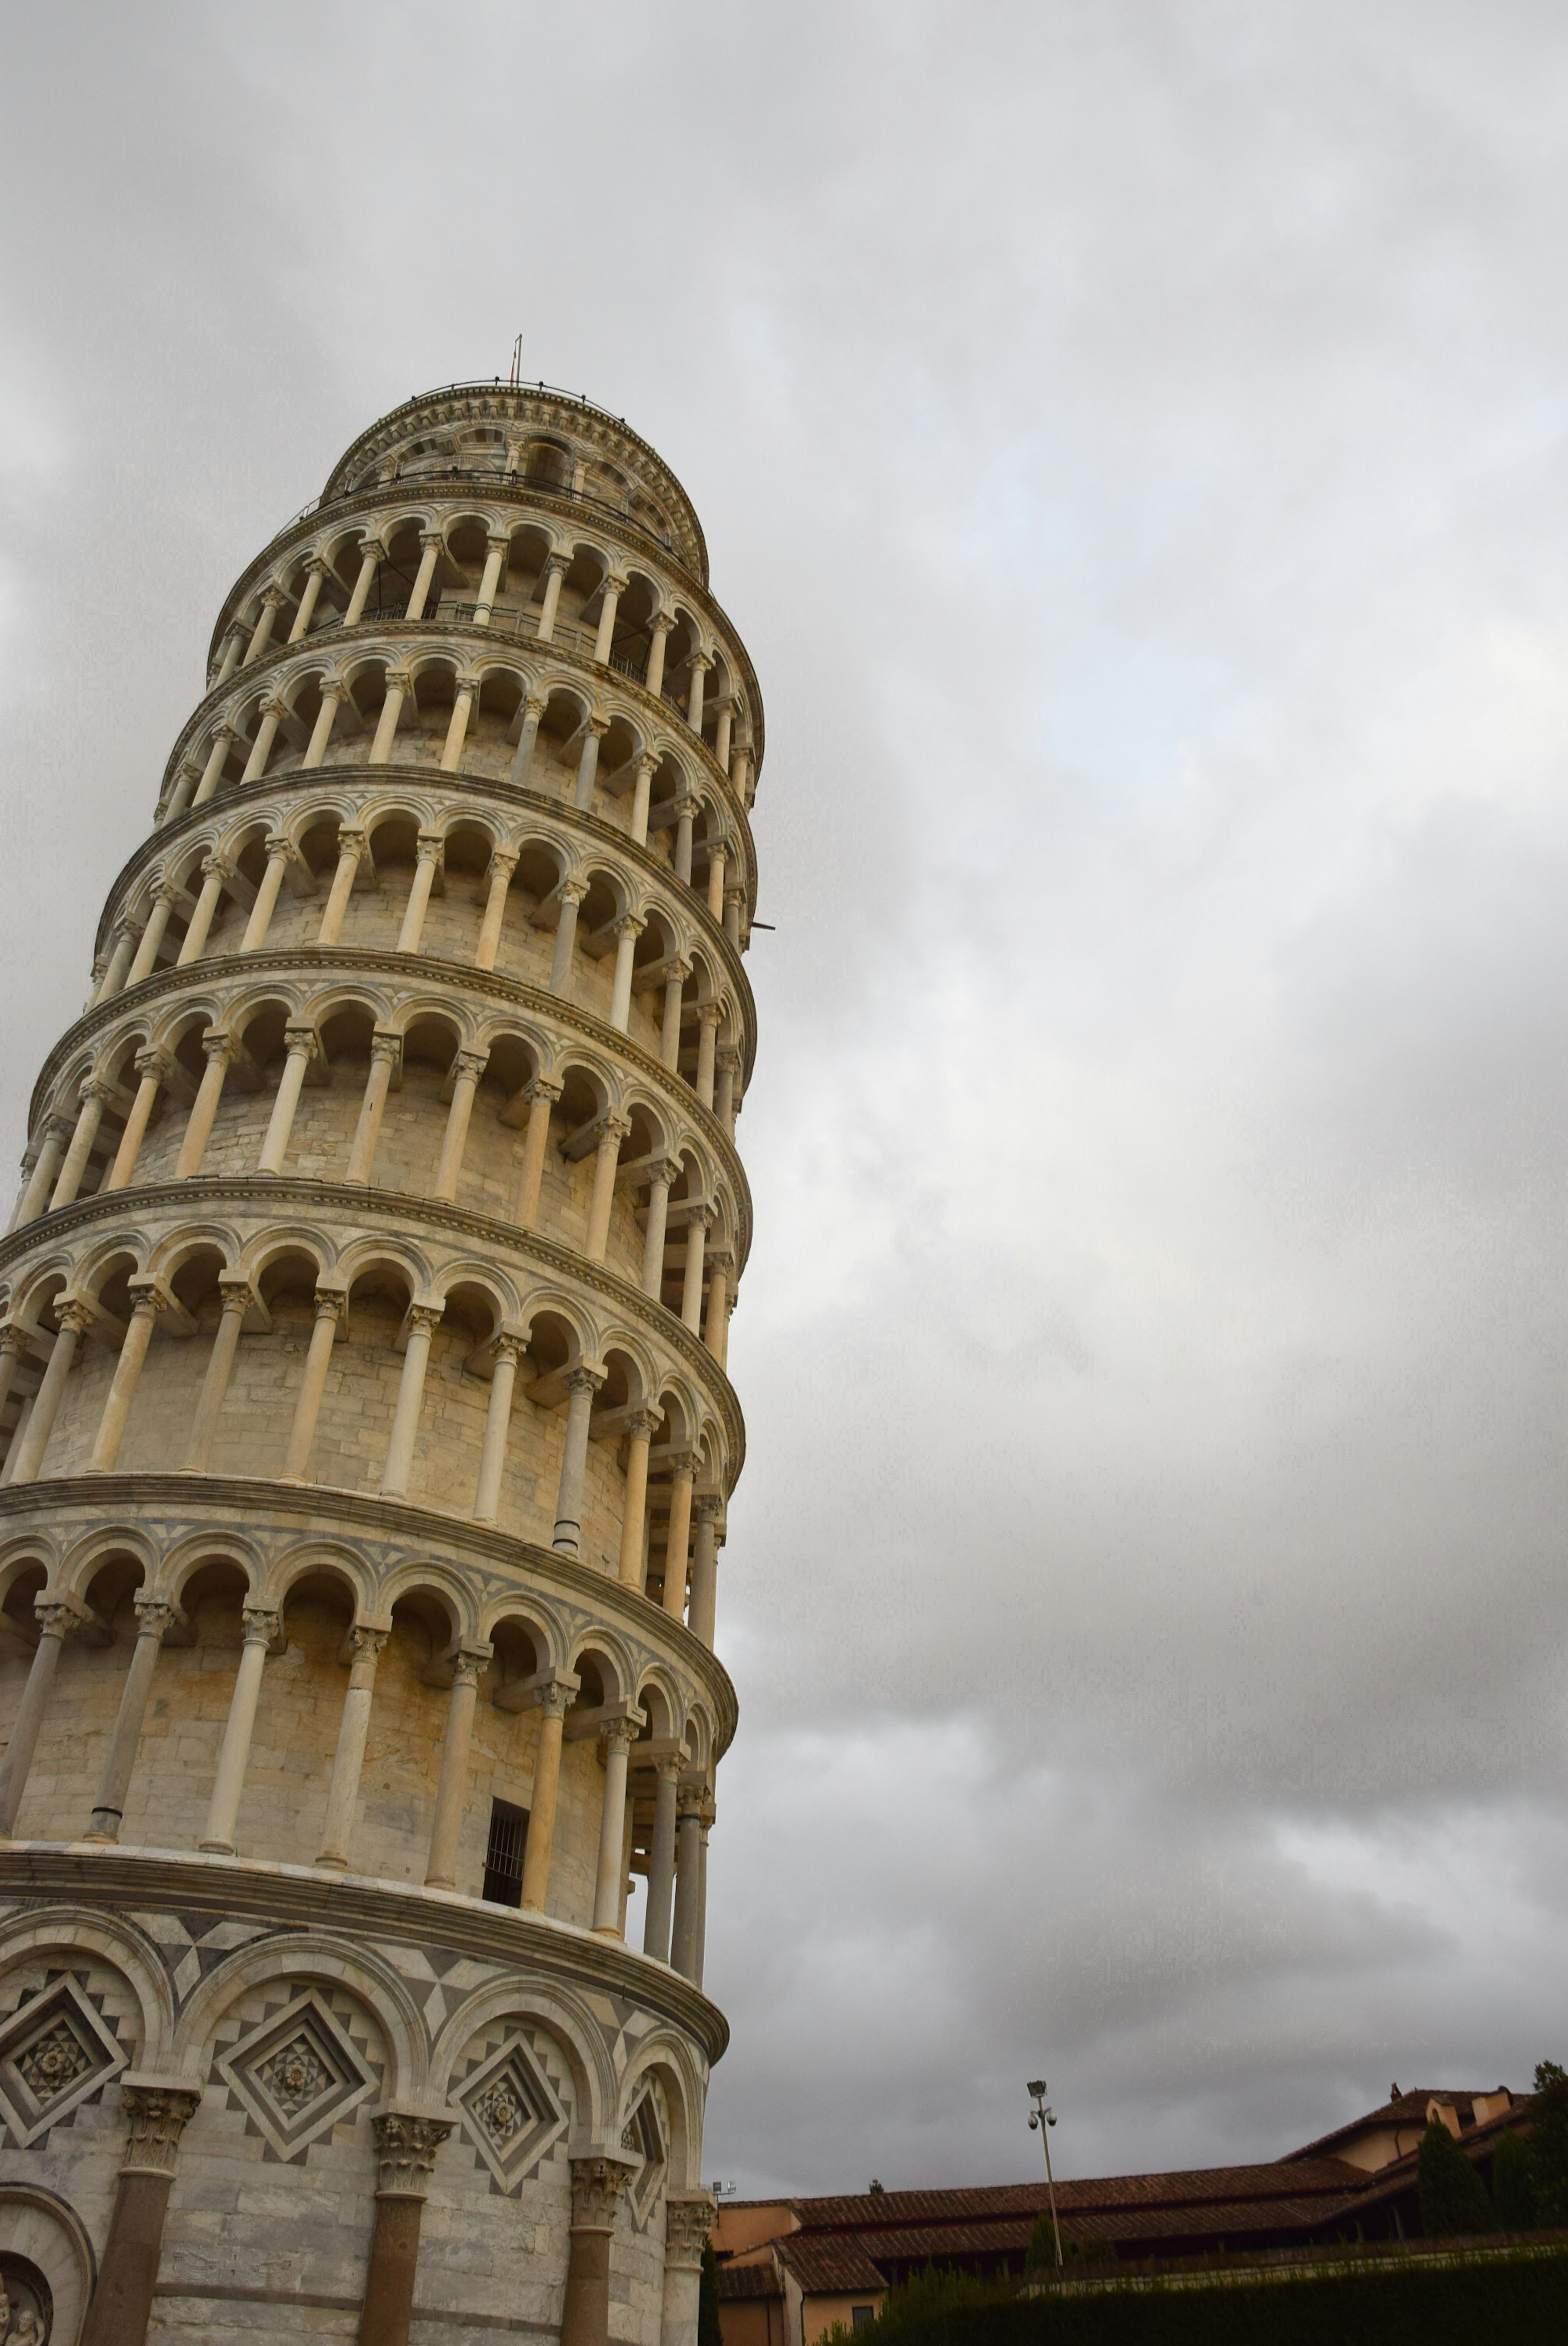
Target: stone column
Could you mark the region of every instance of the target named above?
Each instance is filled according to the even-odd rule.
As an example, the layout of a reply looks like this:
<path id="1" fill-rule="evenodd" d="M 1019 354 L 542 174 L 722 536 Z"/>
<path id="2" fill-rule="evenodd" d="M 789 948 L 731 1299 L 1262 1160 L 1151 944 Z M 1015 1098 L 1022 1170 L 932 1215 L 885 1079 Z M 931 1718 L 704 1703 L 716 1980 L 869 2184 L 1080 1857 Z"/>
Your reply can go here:
<path id="1" fill-rule="evenodd" d="M 694 821 L 698 803 L 689 796 L 684 796 L 676 802 L 677 827 L 674 857 L 674 867 L 677 877 L 687 885 L 691 885 Z"/>
<path id="2" fill-rule="evenodd" d="M 9 1398 L 19 1361 L 26 1354 L 29 1343 L 27 1333 L 20 1323 L 12 1322 L 0 1329 L 0 1409 Z"/>
<path id="3" fill-rule="evenodd" d="M 668 1756 L 656 1762 L 655 1815 L 648 1868 L 644 1952 L 661 1962 L 668 1963 L 675 1882 L 677 1804 L 679 1761 Z"/>
<path id="4" fill-rule="evenodd" d="M 58 1601 L 35 1601 L 35 1609 L 41 1632 L 0 1771 L 0 1838 L 10 1839 L 25 1789 L 44 1716 L 46 1710 L 64 1639 L 75 1618 L 71 1606 Z"/>
<path id="5" fill-rule="evenodd" d="M 279 1611 L 247 1606 L 242 1610 L 243 1643 L 200 1849 L 209 1852 L 233 1855 L 238 1813 L 244 1788 L 266 1656 L 280 1649 L 282 1637 L 281 1617 Z"/>
<path id="6" fill-rule="evenodd" d="M 318 948 L 325 949 L 338 941 L 360 862 L 369 843 L 364 829 L 345 825 L 339 831 L 339 858 L 317 939 Z"/>
<path id="7" fill-rule="evenodd" d="M 107 1079 L 97 1078 L 83 1085 L 80 1095 L 80 1106 L 74 1132 L 50 1199 L 49 1211 L 54 1212 L 73 1202 L 78 1192 L 106 1107 L 115 1096 L 116 1086 Z"/>
<path id="8" fill-rule="evenodd" d="M 723 1511 L 723 1498 L 718 1492 L 704 1492 L 695 1496 L 696 1528 L 692 1557 L 690 1599 L 687 1626 L 698 1641 L 711 1652 L 714 1646 L 716 1601 L 717 1555 L 719 1519 Z"/>
<path id="9" fill-rule="evenodd" d="M 530 1107 L 514 1218 L 519 1229 L 533 1229 L 537 1222 L 551 1110 L 561 1096 L 564 1086 L 555 1078 L 536 1076 L 526 1090 Z"/>
<path id="10" fill-rule="evenodd" d="M 452 1891 L 456 1888 L 455 1876 L 478 1680 L 493 1651 L 487 1644 L 482 1647 L 460 1650 L 453 1661 L 453 1675 L 424 1883 L 427 1888 Z"/>
<path id="11" fill-rule="evenodd" d="M 309 742 L 301 762 L 301 770 L 315 770 L 321 766 L 335 722 L 337 713 L 346 694 L 347 687 L 337 680 L 328 679 L 322 683 L 321 702 Z"/>
<path id="12" fill-rule="evenodd" d="M 170 826 L 185 812 L 200 773 L 200 768 L 195 760 L 188 758 L 182 764 L 158 821 L 163 827 Z"/>
<path id="13" fill-rule="evenodd" d="M 367 539 L 361 546 L 361 561 L 344 616 L 344 627 L 353 627 L 361 619 L 370 589 L 375 579 L 384 549 L 373 539 Z"/>
<path id="14" fill-rule="evenodd" d="M 408 2346 L 426 2183 L 439 2148 L 453 2129 L 450 2120 L 387 2110 L 374 2116 L 380 2182 L 365 2294 L 357 2337 L 360 2346 Z"/>
<path id="15" fill-rule="evenodd" d="M 704 1002 L 697 1008 L 698 1039 L 698 1054 L 695 1089 L 700 1104 L 710 1111 L 713 1107 L 715 1069 L 718 1029 L 722 1015 L 721 1005 L 716 1002 Z"/>
<path id="16" fill-rule="evenodd" d="M 386 763 L 390 758 L 404 700 L 411 688 L 412 678 L 408 670 L 387 670 L 383 701 L 367 763 L 375 766 Z"/>
<path id="17" fill-rule="evenodd" d="M 521 1906 L 525 1911 L 543 1912 L 546 1904 L 552 1859 L 565 1715 L 572 1700 L 572 1688 L 557 1683 L 544 1687 L 539 1691 L 540 1729 L 521 1886 Z"/>
<path id="18" fill-rule="evenodd" d="M 104 1194 L 127 1186 L 133 1176 L 158 1094 L 169 1070 L 169 1063 L 159 1051 L 138 1051 L 134 1063 L 139 1079 L 137 1091 L 127 1117 L 113 1164 L 100 1188 Z"/>
<path id="19" fill-rule="evenodd" d="M 570 992 L 570 979 L 579 907 L 587 892 L 587 882 L 578 880 L 571 880 L 563 883 L 559 892 L 558 917 L 548 983 L 549 991 L 565 997 Z"/>
<path id="20" fill-rule="evenodd" d="M 246 638 L 244 630 L 232 621 L 225 635 L 222 657 L 211 682 L 210 689 L 227 681 L 238 666 Z"/>
<path id="21" fill-rule="evenodd" d="M 734 1256 L 728 1249 L 721 1249 L 708 1252 L 708 1260 L 709 1273 L 707 1302 L 703 1324 L 703 1341 L 721 1368 L 725 1366 L 728 1330 L 729 1274 L 734 1263 Z"/>
<path id="22" fill-rule="evenodd" d="M 596 1934 L 621 1938 L 618 1923 L 625 1869 L 626 1809 L 629 1750 L 638 1730 L 631 1719 L 611 1721 L 605 1732 L 605 1780 L 596 1882 L 593 1930 Z"/>
<path id="23" fill-rule="evenodd" d="M 475 608 L 474 624 L 480 627 L 488 627 L 502 573 L 505 567 L 509 548 L 509 538 L 503 536 L 487 537 L 487 556 Z"/>
<path id="24" fill-rule="evenodd" d="M 630 826 L 630 835 L 636 843 L 647 845 L 652 776 L 659 760 L 655 755 L 646 754 L 638 759 L 636 770 Z"/>
<path id="25" fill-rule="evenodd" d="M 318 1866 L 346 1872 L 369 1726 L 377 1664 L 389 1631 L 358 1625 L 350 1631 L 351 1668 L 328 1794 L 322 1848 L 316 1861 Z"/>
<path id="26" fill-rule="evenodd" d="M 414 622 L 423 617 L 425 602 L 433 577 L 442 546 L 440 531 L 423 531 L 420 536 L 422 556 L 412 589 L 403 616 L 406 621 Z"/>
<path id="27" fill-rule="evenodd" d="M 716 738 L 714 755 L 717 764 L 728 774 L 729 761 L 734 705 L 733 697 L 725 697 L 718 705 Z"/>
<path id="28" fill-rule="evenodd" d="M 698 1825 L 698 1849 L 696 1964 L 692 1983 L 700 1990 L 703 1984 L 705 1966 L 706 1917 L 708 1841 L 715 1818 L 715 1808 L 711 1794 L 706 1794 Z"/>
<path id="29" fill-rule="evenodd" d="M 603 1381 L 601 1374 L 581 1365 L 569 1372 L 565 1380 L 569 1396 L 553 1539 L 554 1550 L 575 1557 L 580 1554 L 581 1507 L 593 1399 Z"/>
<path id="30" fill-rule="evenodd" d="M 608 719 L 595 717 L 588 719 L 579 761 L 573 802 L 577 811 L 591 811 L 594 786 L 601 741 L 609 726 Z"/>
<path id="31" fill-rule="evenodd" d="M 684 1619 L 687 1601 L 687 1563 L 696 1460 L 693 1453 L 677 1454 L 673 1461 L 669 1522 L 666 1553 L 663 1606 L 667 1615 L 678 1621 Z"/>
<path id="32" fill-rule="evenodd" d="M 453 1203 L 455 1199 L 476 1090 L 488 1061 L 488 1052 L 460 1049 L 453 1060 L 453 1088 L 433 1195 L 438 1200 Z"/>
<path id="33" fill-rule="evenodd" d="M 395 1033 L 379 1029 L 372 1034 L 366 1087 L 344 1175 L 346 1183 L 369 1183 L 392 1076 L 401 1058 L 402 1036 Z"/>
<path id="34" fill-rule="evenodd" d="M 88 1472 L 109 1473 L 115 1466 L 158 1317 L 169 1299 L 150 1278 L 139 1277 L 129 1281 L 133 1308 L 90 1458 Z"/>
<path id="35" fill-rule="evenodd" d="M 585 1252 L 588 1260 L 602 1263 L 606 1255 L 620 1147 L 630 1131 L 630 1120 L 620 1116 L 606 1117 L 596 1146 L 593 1178 L 586 1217 Z"/>
<path id="36" fill-rule="evenodd" d="M 139 1742 L 159 1647 L 176 1612 L 171 1603 L 138 1593 L 134 1601 L 137 1618 L 137 1634 L 88 1827 L 82 1839 L 89 1842 L 111 1844 L 118 1840 L 124 1803 Z"/>
<path id="37" fill-rule="evenodd" d="M 102 980 L 94 997 L 94 1006 L 114 997 L 121 989 L 136 949 L 137 933 L 130 923 L 123 919 L 116 923 L 112 933 L 113 942 L 110 956 Z"/>
<path id="38" fill-rule="evenodd" d="M 418 953 L 429 902 L 442 860 L 443 840 L 439 833 L 421 831 L 417 838 L 415 871 L 396 950 L 403 954 Z"/>
<path id="39" fill-rule="evenodd" d="M 669 1191 L 681 1168 L 676 1161 L 666 1159 L 652 1166 L 642 1276 L 643 1291 L 656 1301 L 661 1300 Z"/>
<path id="40" fill-rule="evenodd" d="M 270 638 L 277 613 L 285 598 L 282 590 L 275 585 L 267 589 L 263 597 L 260 612 L 241 664 L 248 668 L 264 652 Z"/>
<path id="41" fill-rule="evenodd" d="M 288 640 L 290 645 L 297 643 L 308 633 L 326 572 L 326 563 L 319 556 L 311 559 L 307 566 L 307 576 Z"/>
<path id="42" fill-rule="evenodd" d="M 542 696 L 527 695 L 524 703 L 524 720 L 509 775 L 510 786 L 520 788 L 525 786 L 536 740 L 539 724 L 548 701 Z"/>
<path id="43" fill-rule="evenodd" d="M 410 1325 L 387 1456 L 380 1484 L 381 1495 L 400 1498 L 406 1496 L 423 1401 L 432 1339 L 443 1318 L 443 1306 L 413 1305 L 408 1314 Z"/>
<path id="44" fill-rule="evenodd" d="M 224 890 L 232 874 L 232 869 L 223 857 L 210 853 L 202 862 L 203 883 L 176 958 L 176 967 L 186 967 L 199 957 L 205 946 Z"/>
<path id="45" fill-rule="evenodd" d="M 29 1483 L 37 1478 L 78 1343 L 93 1323 L 88 1311 L 80 1303 L 65 1303 L 58 1308 L 59 1329 L 25 1431 L 14 1439 L 13 1457 L 16 1460 L 6 1479 L 13 1484 Z"/>
<path id="46" fill-rule="evenodd" d="M 232 1037 L 210 1028 L 202 1036 L 202 1046 L 207 1064 L 189 1114 L 175 1169 L 175 1178 L 191 1178 L 200 1172 L 229 1066 L 237 1046 Z"/>
<path id="47" fill-rule="evenodd" d="M 475 1521 L 493 1525 L 497 1519 L 502 1478 L 505 1461 L 516 1372 L 524 1349 L 522 1337 L 503 1334 L 495 1339 L 493 1348 L 494 1368 L 473 1513 Z"/>
<path id="48" fill-rule="evenodd" d="M 226 721 L 216 729 L 207 760 L 190 802 L 192 811 L 207 803 L 215 794 L 230 750 L 237 738 L 234 727 Z"/>
<path id="49" fill-rule="evenodd" d="M 628 1030 L 636 944 L 647 926 L 646 921 L 633 914 L 626 914 L 615 925 L 616 950 L 610 1011 L 610 1024 L 623 1033 Z"/>
<path id="50" fill-rule="evenodd" d="M 573 2205 L 568 2266 L 559 2346 L 609 2346 L 610 2250 L 618 2206 L 632 2169 L 615 2158 L 596 2157 L 572 2159 Z"/>
<path id="51" fill-rule="evenodd" d="M 497 849 L 493 851 L 489 876 L 489 886 L 475 956 L 475 967 L 485 970 L 492 969 L 494 965 L 504 923 L 509 889 L 518 861 L 517 851 Z"/>
<path id="52" fill-rule="evenodd" d="M 691 963 L 682 958 L 671 965 L 666 979 L 662 1020 L 660 1051 L 661 1061 L 671 1072 L 678 1069 L 682 1013 L 682 988 L 691 971 Z"/>
<path id="53" fill-rule="evenodd" d="M 666 2202 L 666 2242 L 660 2346 L 696 2346 L 703 2251 L 712 2233 L 716 2203 L 706 2192 L 693 2195 L 669 2195 Z"/>
<path id="54" fill-rule="evenodd" d="M 225 1273 L 219 1276 L 220 1313 L 192 1424 L 185 1464 L 186 1472 L 206 1472 L 231 1375 L 244 1317 L 255 1300 L 248 1280 L 243 1276 Z"/>
<path id="55" fill-rule="evenodd" d="M 703 724 L 704 679 L 713 662 L 708 657 L 699 652 L 694 656 L 689 665 L 690 674 L 687 706 L 687 720 L 691 729 L 700 740 Z"/>
<path id="56" fill-rule="evenodd" d="M 724 895 L 723 923 L 726 937 L 738 953 L 741 947 L 741 923 L 746 902 L 746 892 L 741 886 L 727 887 Z"/>
<path id="57" fill-rule="evenodd" d="M 739 1054 L 734 1045 L 720 1045 L 716 1055 L 718 1072 L 715 1090 L 714 1113 L 733 1138 L 735 1117 L 735 1087 L 739 1067 Z"/>
<path id="58" fill-rule="evenodd" d="M 347 1308 L 347 1295 L 318 1288 L 315 1298 L 315 1320 L 280 1478 L 288 1483 L 304 1481 L 340 1318 Z"/>
<path id="59" fill-rule="evenodd" d="M 594 654 L 596 664 L 607 665 L 611 657 L 615 622 L 620 597 L 628 582 L 625 575 L 611 573 L 606 576 Z"/>
<path id="60" fill-rule="evenodd" d="M 260 779 L 263 776 L 282 717 L 286 713 L 284 702 L 274 695 L 262 705 L 257 729 L 241 778 L 242 785 Z"/>
<path id="61" fill-rule="evenodd" d="M 180 2137 L 202 2095 L 199 2085 L 123 2072 L 119 2081 L 120 2098 L 130 2126 L 127 2156 L 119 2168 L 116 2200 L 94 2291 L 80 2336 L 80 2346 L 144 2346 L 155 2294 L 168 2197 L 177 2168 Z"/>
<path id="62" fill-rule="evenodd" d="M 675 1970 L 694 1983 L 697 1977 L 700 1891 L 700 1829 L 703 1792 L 699 1785 L 681 1786 L 677 1797 L 677 1864 L 670 1963 Z"/>
<path id="63" fill-rule="evenodd" d="M 651 624 L 650 649 L 645 674 L 645 688 L 657 698 L 662 695 L 665 661 L 668 636 L 675 623 L 672 615 L 660 612 L 654 615 Z"/>
<path id="64" fill-rule="evenodd" d="M 456 770 L 470 723 L 473 700 L 478 688 L 474 681 L 463 681 L 455 688 L 453 711 L 438 770 L 447 773 Z"/>
<path id="65" fill-rule="evenodd" d="M 285 1027 L 286 1060 L 257 1169 L 260 1173 L 280 1175 L 308 1065 L 318 1056 L 320 1046 L 313 1027 L 291 1025 Z"/>
<path id="66" fill-rule="evenodd" d="M 703 1290 L 705 1251 L 707 1233 L 716 1218 L 715 1209 L 709 1205 L 704 1204 L 690 1210 L 687 1221 L 687 1258 L 684 1275 L 681 1313 L 682 1321 L 694 1335 L 699 1334 Z"/>
<path id="67" fill-rule="evenodd" d="M 723 922 L 727 852 L 723 842 L 710 844 L 708 881 L 708 905 L 710 915 L 717 922 Z"/>
<path id="68" fill-rule="evenodd" d="M 551 553 L 545 566 L 545 582 L 540 617 L 537 631 L 537 640 L 545 644 L 552 641 L 563 579 L 569 566 L 569 557 L 561 553 Z"/>
<path id="69" fill-rule="evenodd" d="M 244 954 L 258 952 L 265 945 L 287 866 L 295 858 L 291 842 L 284 836 L 273 834 L 266 837 L 267 864 L 253 903 L 239 951 Z"/>
<path id="70" fill-rule="evenodd" d="M 66 1119 L 53 1116 L 46 1122 L 36 1158 L 10 1227 L 16 1229 L 37 1218 L 56 1179 L 72 1127 Z"/>
<path id="71" fill-rule="evenodd" d="M 628 1445 L 618 1576 L 621 1585 L 636 1588 L 642 1585 L 649 1445 L 660 1422 L 657 1413 L 642 1410 L 627 1420 Z"/>

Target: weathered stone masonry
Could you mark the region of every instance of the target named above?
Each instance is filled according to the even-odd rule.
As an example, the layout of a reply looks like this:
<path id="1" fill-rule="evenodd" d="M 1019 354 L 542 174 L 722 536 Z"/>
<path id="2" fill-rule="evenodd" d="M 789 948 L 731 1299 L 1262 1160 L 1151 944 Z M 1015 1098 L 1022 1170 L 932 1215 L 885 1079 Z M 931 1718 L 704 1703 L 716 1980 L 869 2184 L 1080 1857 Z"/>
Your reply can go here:
<path id="1" fill-rule="evenodd" d="M 678 483 L 625 424 L 563 394 L 473 385 L 412 401 L 367 433 L 232 590 L 216 627 L 207 689 L 169 759 L 152 832 L 109 889 L 88 1003 L 41 1073 L 0 1288 L 0 2281 L 56 2346 L 133 2346 L 145 2337 L 480 2341 L 522 2334 L 583 2346 L 691 2346 L 708 2205 L 699 2183 L 704 2091 L 725 2024 L 701 1993 L 708 1835 L 736 1701 L 713 1650 L 718 1557 L 745 1434 L 725 1362 L 751 1209 L 733 1137 L 756 1042 L 746 974 L 762 710 L 746 652 L 708 591 L 702 533 Z M 626 1945 L 627 1889 L 642 1876 L 640 1949 Z"/>

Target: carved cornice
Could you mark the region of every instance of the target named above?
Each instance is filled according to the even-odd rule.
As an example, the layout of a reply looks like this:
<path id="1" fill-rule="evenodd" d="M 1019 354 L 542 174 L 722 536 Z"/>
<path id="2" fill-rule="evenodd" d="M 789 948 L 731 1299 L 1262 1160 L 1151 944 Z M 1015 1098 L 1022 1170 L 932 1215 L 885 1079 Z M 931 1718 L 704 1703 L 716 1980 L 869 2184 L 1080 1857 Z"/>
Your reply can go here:
<path id="1" fill-rule="evenodd" d="M 0 1895 L 92 1901 L 140 1912 L 164 1907 L 297 1928 L 318 1928 L 412 1945 L 438 1943 L 480 1961 L 527 1971 L 625 1997 L 683 2031 L 712 2064 L 721 2056 L 729 2037 L 724 2015 L 698 1990 L 664 1964 L 576 1926 L 460 1895 L 350 1874 L 326 1876 L 311 1868 L 207 1854 L 36 1842 L 0 1845 Z"/>
<path id="2" fill-rule="evenodd" d="M 402 1231 L 416 1227 L 482 1241 L 492 1252 L 536 1263 L 612 1301 L 623 1316 L 638 1321 L 695 1375 L 724 1420 L 737 1482 L 745 1455 L 745 1424 L 735 1390 L 712 1353 L 677 1315 L 632 1283 L 556 1241 L 429 1198 L 374 1188 L 248 1175 L 204 1177 L 97 1194 L 22 1226 L 0 1239 L 0 1275 L 35 1247 L 52 1251 L 62 1238 L 106 1220 L 145 1220 L 149 1210 L 175 1207 L 196 1218 L 216 1204 L 238 1204 L 255 1209 L 303 1209 L 316 1219 L 345 1218 L 359 1230 L 388 1222 Z"/>
<path id="3" fill-rule="evenodd" d="M 728 1749 L 738 1720 L 733 1683 L 716 1656 L 656 1601 L 598 1569 L 554 1550 L 431 1508 L 372 1494 L 322 1484 L 290 1485 L 268 1478 L 114 1471 L 0 1487 L 0 1542 L 12 1541 L 30 1515 L 81 1515 L 94 1523 L 131 1515 L 189 1522 L 193 1529 L 237 1524 L 260 1535 L 271 1524 L 295 1537 L 325 1521 L 342 1534 L 363 1533 L 417 1559 L 434 1556 L 513 1579 L 522 1576 L 603 1619 L 613 1619 L 645 1647 L 661 1652 L 703 1689 L 715 1712 L 718 1753 Z"/>

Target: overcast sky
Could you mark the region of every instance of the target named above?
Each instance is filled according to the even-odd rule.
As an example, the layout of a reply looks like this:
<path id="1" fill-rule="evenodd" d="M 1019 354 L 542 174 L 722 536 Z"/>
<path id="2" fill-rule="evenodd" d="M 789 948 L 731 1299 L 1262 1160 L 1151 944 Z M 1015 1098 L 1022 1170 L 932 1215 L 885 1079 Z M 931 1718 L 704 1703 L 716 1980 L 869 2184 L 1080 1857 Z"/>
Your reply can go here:
<path id="1" fill-rule="evenodd" d="M 11 1158 L 39 1058 L 79 1004 L 107 885 L 145 828 L 225 589 L 362 426 L 419 388 L 523 366 L 625 413 L 686 482 L 766 697 L 769 748 L 758 804 L 759 1064 L 740 1128 L 758 1225 L 730 1352 L 751 1438 L 721 1570 L 720 1641 L 743 1706 L 712 1843 L 708 1983 L 735 2032 L 711 2096 L 706 2170 L 756 2193 L 1030 2178 L 1023 2080 L 1049 2076 L 1067 2174 L 1275 2157 L 1405 2085 L 1525 2086 L 1539 2057 L 1564 2059 L 1568 1025 L 1568 25 L 1544 0 L 1084 0 L 749 5 L 56 5 L 0 16 L 7 118 L 0 325 L 3 1132 Z"/>

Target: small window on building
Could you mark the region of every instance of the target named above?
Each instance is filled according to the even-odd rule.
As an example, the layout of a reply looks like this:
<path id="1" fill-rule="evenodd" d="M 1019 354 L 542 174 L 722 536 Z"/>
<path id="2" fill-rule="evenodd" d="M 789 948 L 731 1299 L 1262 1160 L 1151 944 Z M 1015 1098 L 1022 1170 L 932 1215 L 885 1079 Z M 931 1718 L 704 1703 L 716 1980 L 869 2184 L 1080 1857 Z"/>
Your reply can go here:
<path id="1" fill-rule="evenodd" d="M 858 2331 L 871 2323 L 875 2317 L 875 2308 L 869 2303 L 851 2307 L 851 2326 L 853 2330 Z"/>
<path id="2" fill-rule="evenodd" d="M 524 1861 L 529 1812 L 502 1800 L 494 1800 L 492 1805 L 482 1897 L 486 1901 L 514 1908 L 520 1907 Z"/>

